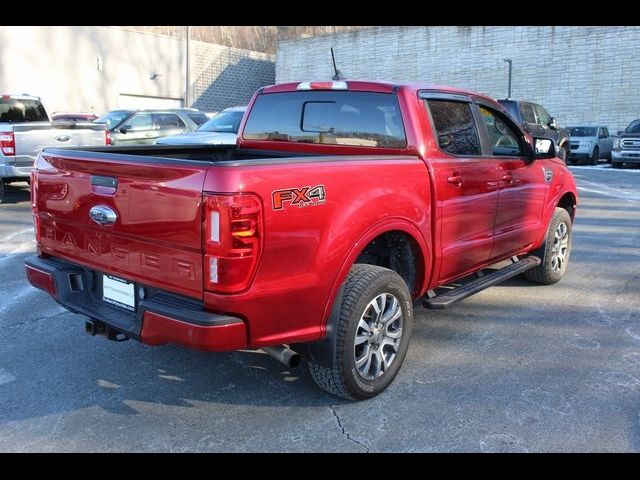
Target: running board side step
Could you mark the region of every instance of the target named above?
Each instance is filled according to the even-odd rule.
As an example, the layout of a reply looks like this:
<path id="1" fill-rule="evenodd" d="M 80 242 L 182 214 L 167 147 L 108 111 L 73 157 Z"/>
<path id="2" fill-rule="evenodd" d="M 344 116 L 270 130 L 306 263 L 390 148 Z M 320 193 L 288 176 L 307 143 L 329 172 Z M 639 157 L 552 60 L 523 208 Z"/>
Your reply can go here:
<path id="1" fill-rule="evenodd" d="M 424 307 L 434 309 L 444 309 L 449 307 L 457 301 L 464 299 L 489 287 L 495 285 L 537 266 L 541 264 L 541 259 L 535 256 L 529 256 L 507 266 L 484 275 L 464 285 L 445 292 L 441 294 L 424 300 Z"/>

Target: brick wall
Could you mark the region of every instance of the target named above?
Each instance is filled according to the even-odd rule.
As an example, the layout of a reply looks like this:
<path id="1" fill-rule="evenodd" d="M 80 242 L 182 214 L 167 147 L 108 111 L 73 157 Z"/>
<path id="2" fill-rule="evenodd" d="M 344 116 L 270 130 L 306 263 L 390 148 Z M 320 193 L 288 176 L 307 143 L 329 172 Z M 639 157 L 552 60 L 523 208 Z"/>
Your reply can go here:
<path id="1" fill-rule="evenodd" d="M 192 77 L 192 106 L 205 111 L 218 111 L 227 107 L 247 104 L 253 94 L 259 87 L 275 83 L 275 68 L 273 55 L 201 42 L 193 42 L 194 47 L 191 59 L 192 63 L 191 73 Z"/>
<path id="2" fill-rule="evenodd" d="M 463 87 L 499 98 L 506 98 L 508 79 L 506 58 L 513 59 L 512 98 L 529 100 L 543 104 L 562 126 L 586 122 L 598 122 L 607 125 L 614 132 L 625 127 L 632 120 L 640 117 L 640 57 L 637 53 L 640 37 L 640 27 L 562 27 L 529 27 L 492 26 L 480 27 L 432 26 L 428 27 L 374 27 L 353 32 L 280 42 L 276 58 L 276 81 L 280 82 L 330 78 L 332 74 L 330 47 L 334 47 L 338 67 L 347 78 L 382 79 L 398 81 L 418 81 Z"/>

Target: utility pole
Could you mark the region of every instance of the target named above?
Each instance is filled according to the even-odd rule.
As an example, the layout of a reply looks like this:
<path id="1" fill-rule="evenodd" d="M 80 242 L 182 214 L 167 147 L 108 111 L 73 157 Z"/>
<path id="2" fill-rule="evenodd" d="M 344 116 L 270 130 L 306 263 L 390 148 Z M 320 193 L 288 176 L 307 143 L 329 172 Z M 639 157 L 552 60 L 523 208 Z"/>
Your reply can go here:
<path id="1" fill-rule="evenodd" d="M 510 99 L 511 97 L 512 74 L 512 59 L 503 59 L 503 61 L 508 63 L 509 68 L 508 73 L 508 94 L 507 99 Z"/>
<path id="2" fill-rule="evenodd" d="M 185 97 L 185 107 L 190 107 L 191 103 L 190 70 L 190 26 L 186 26 L 186 74 Z"/>

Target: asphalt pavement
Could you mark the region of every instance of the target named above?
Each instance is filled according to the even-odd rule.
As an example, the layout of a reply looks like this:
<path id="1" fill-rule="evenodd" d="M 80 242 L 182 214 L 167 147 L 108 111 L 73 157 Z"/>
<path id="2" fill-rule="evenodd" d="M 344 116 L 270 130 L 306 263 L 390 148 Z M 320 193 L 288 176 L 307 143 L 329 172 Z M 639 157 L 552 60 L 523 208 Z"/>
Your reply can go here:
<path id="1" fill-rule="evenodd" d="M 443 312 L 418 308 L 409 351 L 400 374 L 388 390 L 372 400 L 354 403 L 342 401 L 318 389 L 304 367 L 290 371 L 261 352 L 201 353 L 173 346 L 149 347 L 134 341 L 117 343 L 84 334 L 84 317 L 69 313 L 42 292 L 30 287 L 24 278 L 23 259 L 35 250 L 27 184 L 10 186 L 5 204 L 0 205 L 0 452 L 49 451 L 386 452 L 480 451 L 485 452 L 585 451 L 640 452 L 640 169 L 613 170 L 602 164 L 597 167 L 571 167 L 578 182 L 580 198 L 568 274 L 555 286 L 535 286 L 518 277 L 478 294 Z"/>

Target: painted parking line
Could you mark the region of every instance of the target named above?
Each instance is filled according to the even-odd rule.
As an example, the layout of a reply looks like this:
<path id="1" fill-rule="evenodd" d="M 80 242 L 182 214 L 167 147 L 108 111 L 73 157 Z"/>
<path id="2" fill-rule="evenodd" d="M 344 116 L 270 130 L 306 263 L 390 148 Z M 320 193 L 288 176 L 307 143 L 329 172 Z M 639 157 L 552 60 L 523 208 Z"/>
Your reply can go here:
<path id="1" fill-rule="evenodd" d="M 571 165 L 567 167 L 572 170 L 576 169 L 577 170 L 594 170 L 601 171 L 605 170 L 608 172 L 627 173 L 640 174 L 640 169 L 613 169 L 610 165 L 606 164 L 607 165 L 589 166 L 581 166 Z"/>
<path id="2" fill-rule="evenodd" d="M 623 189 L 612 187 L 606 184 L 589 181 L 579 178 L 577 188 L 581 191 L 592 193 L 624 200 L 635 202 L 640 202 L 640 193 Z"/>

